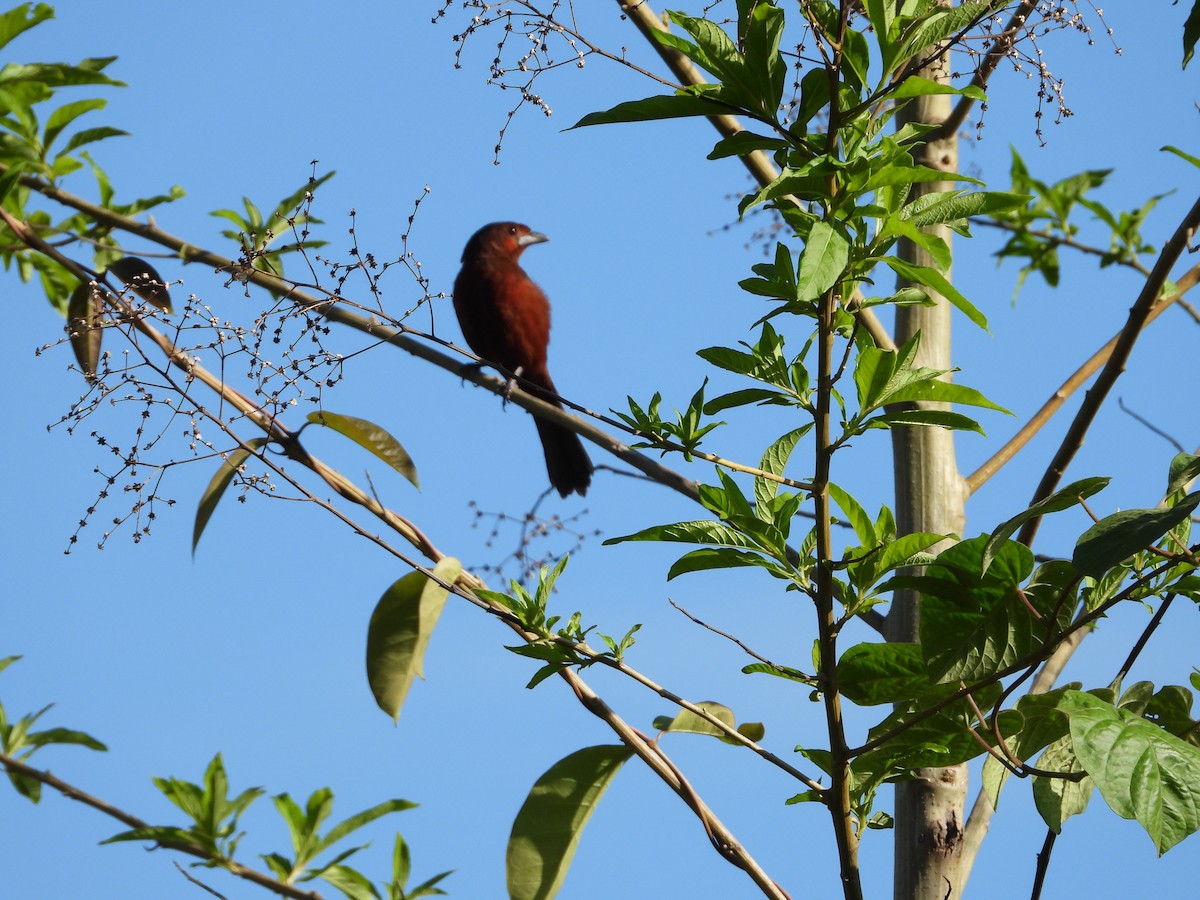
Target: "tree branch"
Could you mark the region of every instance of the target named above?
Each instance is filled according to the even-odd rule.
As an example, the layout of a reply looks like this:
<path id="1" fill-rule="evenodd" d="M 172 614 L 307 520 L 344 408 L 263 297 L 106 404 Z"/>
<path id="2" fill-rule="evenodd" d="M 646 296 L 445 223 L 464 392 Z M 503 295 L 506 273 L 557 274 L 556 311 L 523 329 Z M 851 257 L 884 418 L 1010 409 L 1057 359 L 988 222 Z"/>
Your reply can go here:
<path id="1" fill-rule="evenodd" d="M 32 767 L 0 752 L 0 765 L 9 771 L 35 780 L 57 791 L 68 799 L 84 804 L 114 819 L 135 830 L 152 828 L 150 824 L 56 777 L 49 772 Z M 280 895 L 298 900 L 322 900 L 322 895 L 314 891 L 305 891 L 276 880 L 265 874 L 224 858 L 196 845 L 166 841 L 156 841 L 157 846 L 183 853 L 214 863 L 234 875 Z"/>
<path id="2" fill-rule="evenodd" d="M 1161 252 L 1129 315 L 1127 324 L 1120 334 L 1104 367 L 1084 399 L 1058 451 L 1046 471 L 1030 503 L 1037 503 L 1052 493 L 1083 442 L 1086 434 L 1113 386 L 1123 370 L 1134 345 L 1156 304 L 1173 266 L 1188 246 L 1200 223 L 1200 199 L 1197 199 Z M 1018 540 L 1030 547 L 1040 524 L 1039 517 L 1028 520 L 1021 530 Z"/>
<path id="3" fill-rule="evenodd" d="M 1062 407 L 1068 398 L 1110 361 L 1132 323 L 1132 318 L 1126 326 L 1097 351 L 1064 382 L 1017 433 L 965 480 L 968 493 L 973 493 L 981 487 L 1021 450 L 1049 421 Z M 1200 281 L 1200 265 L 1191 269 L 1176 282 L 1177 292 L 1156 302 L 1138 325 L 1139 330 L 1146 327 Z"/>

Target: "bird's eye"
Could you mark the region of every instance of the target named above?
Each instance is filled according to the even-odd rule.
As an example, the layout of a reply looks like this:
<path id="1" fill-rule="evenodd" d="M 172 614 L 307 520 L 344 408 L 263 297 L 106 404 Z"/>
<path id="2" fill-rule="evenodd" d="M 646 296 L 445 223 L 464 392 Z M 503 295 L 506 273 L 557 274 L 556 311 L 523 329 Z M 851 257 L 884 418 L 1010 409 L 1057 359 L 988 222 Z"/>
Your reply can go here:
<path id="1" fill-rule="evenodd" d="M 508 230 L 510 234 L 516 235 L 518 231 L 518 228 L 514 225 L 515 226 L 510 226 Z"/>

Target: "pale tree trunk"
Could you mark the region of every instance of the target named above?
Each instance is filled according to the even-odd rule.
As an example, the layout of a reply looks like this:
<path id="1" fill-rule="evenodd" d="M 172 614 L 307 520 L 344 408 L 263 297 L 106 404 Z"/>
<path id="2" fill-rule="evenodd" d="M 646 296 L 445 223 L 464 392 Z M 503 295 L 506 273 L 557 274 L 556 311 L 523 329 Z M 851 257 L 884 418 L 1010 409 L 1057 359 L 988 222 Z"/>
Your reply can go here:
<path id="1" fill-rule="evenodd" d="M 894 898 L 898 900 L 954 900 L 961 896 L 961 866 L 964 832 L 964 810 L 967 782 L 965 765 L 920 770 L 917 778 L 896 786 Z M 896 490 L 895 507 L 898 533 L 924 532 L 961 534 L 964 524 L 964 484 L 956 465 L 954 432 L 940 428 L 916 427 L 892 430 Z M 936 307 L 898 307 L 895 340 L 900 345 L 920 331 L 920 348 L 914 364 L 944 370 L 951 369 L 951 305 L 936 294 Z M 887 624 L 887 640 L 897 642 L 916 642 L 919 637 L 918 597 L 913 592 L 897 592 Z M 898 116 L 898 125 L 913 121 L 932 124 L 942 124 L 952 108 L 947 94 L 914 99 Z M 957 135 L 923 147 L 918 163 L 948 171 L 957 171 Z M 920 265 L 933 265 L 926 252 L 903 241 L 899 255 Z M 913 185 L 912 196 L 953 187 L 945 181 Z M 947 81 L 947 66 L 938 63 L 921 73 L 927 77 Z M 929 229 L 950 243 L 952 235 L 947 227 Z"/>

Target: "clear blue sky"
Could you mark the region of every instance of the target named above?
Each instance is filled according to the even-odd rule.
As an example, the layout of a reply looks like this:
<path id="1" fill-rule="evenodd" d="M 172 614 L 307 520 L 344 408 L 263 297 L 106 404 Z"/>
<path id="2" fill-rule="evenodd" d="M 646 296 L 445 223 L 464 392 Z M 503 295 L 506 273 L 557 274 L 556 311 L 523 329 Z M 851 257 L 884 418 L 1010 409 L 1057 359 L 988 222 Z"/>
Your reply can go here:
<path id="1" fill-rule="evenodd" d="M 501 897 L 507 829 L 533 779 L 573 749 L 615 740 L 553 681 L 525 691 L 532 664 L 502 649 L 510 634 L 464 603 L 451 603 L 397 729 L 373 705 L 362 670 L 365 628 L 372 605 L 403 568 L 313 507 L 255 497 L 221 505 L 193 562 L 189 547 L 194 507 L 213 463 L 171 467 L 151 536 L 135 546 L 128 524 L 97 551 L 98 536 L 129 504 L 114 491 L 68 556 L 62 553 L 112 461 L 89 431 L 127 440 L 133 408 L 104 408 L 69 436 L 56 422 L 83 388 L 64 347 L 34 358 L 63 325 L 34 289 L 7 275 L 8 324 L 0 334 L 10 373 L 0 543 L 6 586 L 0 614 L 0 654 L 26 657 L 0 676 L 0 699 L 11 716 L 57 702 L 42 723 L 84 729 L 109 744 L 109 753 L 52 749 L 35 760 L 60 776 L 156 824 L 178 821 L 149 779 L 170 775 L 198 782 L 211 755 L 222 751 L 235 790 L 256 785 L 302 798 L 324 784 L 336 792 L 336 819 L 393 796 L 422 804 L 371 829 L 374 846 L 356 859 L 370 877 L 385 877 L 393 827 L 411 843 L 416 880 L 455 868 L 445 887 L 457 898 Z M 159 226 L 219 252 L 234 253 L 210 212 L 251 197 L 265 210 L 308 178 L 311 159 L 339 174 L 316 195 L 329 258 L 347 260 L 349 211 L 356 210 L 359 247 L 393 260 L 414 200 L 429 186 L 410 240 L 434 291 L 449 291 L 464 241 L 483 222 L 516 218 L 552 236 L 524 259 L 555 305 L 550 365 L 562 393 L 599 411 L 662 391 L 669 405 L 683 405 L 707 373 L 694 350 L 742 338 L 762 309 L 735 288 L 763 253 L 729 196 L 750 186 L 738 164 L 703 160 L 715 138 L 704 121 L 562 131 L 582 115 L 659 89 L 599 58 L 538 82 L 554 116 L 524 109 L 508 130 L 499 167 L 491 152 L 515 95 L 483 84 L 497 35 L 477 34 L 455 70 L 452 36 L 466 20 L 457 5 L 434 27 L 437 3 L 171 3 L 63 1 L 56 19 L 9 46 L 5 62 L 120 56 L 109 72 L 128 83 L 94 119 L 134 133 L 95 148 L 124 201 L 182 184 L 188 197 L 153 213 Z M 1035 83 L 1000 70 L 981 140 L 963 147 L 963 168 L 1005 189 L 1010 143 L 1046 181 L 1087 168 L 1116 168 L 1104 200 L 1122 209 L 1172 189 L 1145 229 L 1159 246 L 1195 196 L 1200 173 L 1157 149 L 1170 142 L 1197 154 L 1196 69 L 1179 72 L 1182 5 L 1118 3 L 1106 11 L 1121 57 L 1098 29 L 1096 47 L 1071 34 L 1043 39 L 1047 62 L 1065 82 L 1074 117 L 1034 139 Z M 820 715 L 806 691 L 738 674 L 746 659 L 735 647 L 690 625 L 668 606 L 668 596 L 772 658 L 803 665 L 812 641 L 811 614 L 754 572 L 664 583 L 673 549 L 639 544 L 606 549 L 591 535 L 574 558 L 555 603 L 612 635 L 644 623 L 631 662 L 685 697 L 725 701 L 742 720 L 766 722 L 766 745 L 782 755 L 820 738 Z M 520 515 L 545 484 L 533 426 L 523 412 L 403 354 L 382 349 L 353 359 L 325 407 L 381 422 L 406 444 L 421 471 L 421 494 L 342 442 L 314 435 L 313 450 L 355 479 L 368 467 L 380 495 L 475 570 L 506 556 L 517 535 L 507 528 L 491 545 L 471 506 Z M 958 377 L 1017 414 L 983 419 L 989 437 L 964 436 L 959 463 L 969 472 L 1123 322 L 1137 279 L 1067 258 L 1060 291 L 1032 279 L 1013 305 L 1014 265 L 995 267 L 991 233 L 958 256 L 955 281 L 991 319 L 991 336 L 960 326 Z M 713 854 L 696 822 L 656 780 L 631 763 L 620 775 L 587 830 L 563 897 L 754 897 L 752 884 Z M 162 853 L 95 845 L 119 826 L 51 793 L 36 808 L 6 792 L 0 800 L 0 894 L 15 898 L 200 897 Z M 834 851 L 820 808 L 782 806 L 798 788 L 747 755 L 715 742 L 672 735 L 663 743 L 725 822 L 795 897 L 835 895 Z M 1112 815 L 1099 800 L 1058 841 L 1048 896 L 1184 895 L 1194 886 L 1200 846 L 1193 838 L 1159 861 L 1141 828 Z M 1143 338 L 1116 393 L 1190 448 L 1198 445 L 1194 323 L 1172 311 Z M 1101 512 L 1156 503 L 1172 448 L 1113 407 L 1098 422 L 1069 476 L 1114 475 Z M 1044 831 L 1023 783 L 1009 787 L 968 891 L 975 899 L 1026 896 Z M 549 499 L 542 510 L 610 536 L 699 514 L 674 493 L 600 471 L 586 501 Z M 969 504 L 968 535 L 1023 509 L 1076 404 Z M 1178 607 L 1132 678 L 1183 683 L 1196 659 L 1195 609 Z M 835 477 L 871 509 L 892 501 L 884 437 L 866 436 Z M 1146 613 L 1137 608 L 1107 621 L 1080 655 L 1076 677 L 1106 683 Z M 260 307 L 202 267 L 160 266 L 223 318 L 246 322 Z M 657 59 L 611 3 L 577 8 L 588 35 L 657 72 Z M 637 727 L 673 710 L 605 672 L 587 677 Z M 245 818 L 244 856 L 289 849 L 282 824 L 265 798 Z M 869 895 L 889 895 L 890 834 L 871 833 L 862 850 Z M 757 460 L 767 432 L 717 432 L 713 452 Z M 396 268 L 383 281 L 389 311 L 409 309 L 421 292 Z M 1040 552 L 1068 552 L 1071 520 L 1042 532 Z M 158 460 L 187 458 L 184 422 L 173 423 Z M 438 334 L 459 339 L 448 299 L 435 302 Z M 228 897 L 256 897 L 253 887 L 204 871 Z M 92 197 L 92 180 L 81 171 L 65 187 Z M 349 353 L 362 342 L 337 332 L 330 343 Z"/>

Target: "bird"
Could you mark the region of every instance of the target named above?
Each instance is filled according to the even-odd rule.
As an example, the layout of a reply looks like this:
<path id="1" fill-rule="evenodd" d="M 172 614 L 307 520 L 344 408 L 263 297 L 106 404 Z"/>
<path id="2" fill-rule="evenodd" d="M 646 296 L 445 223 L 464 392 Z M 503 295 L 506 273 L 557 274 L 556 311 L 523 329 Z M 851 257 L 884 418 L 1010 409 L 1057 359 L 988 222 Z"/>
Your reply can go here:
<path id="1" fill-rule="evenodd" d="M 468 240 L 462 255 L 462 267 L 454 283 L 453 304 L 463 334 L 470 348 L 483 360 L 522 378 L 540 398 L 562 408 L 547 367 L 547 352 L 550 334 L 550 304 L 543 290 L 530 279 L 518 262 L 527 247 L 550 240 L 546 235 L 515 222 L 497 222 L 483 226 Z M 534 420 L 542 443 L 550 482 L 563 498 L 575 492 L 584 497 L 591 480 L 593 465 L 577 433 L 537 416 Z"/>

